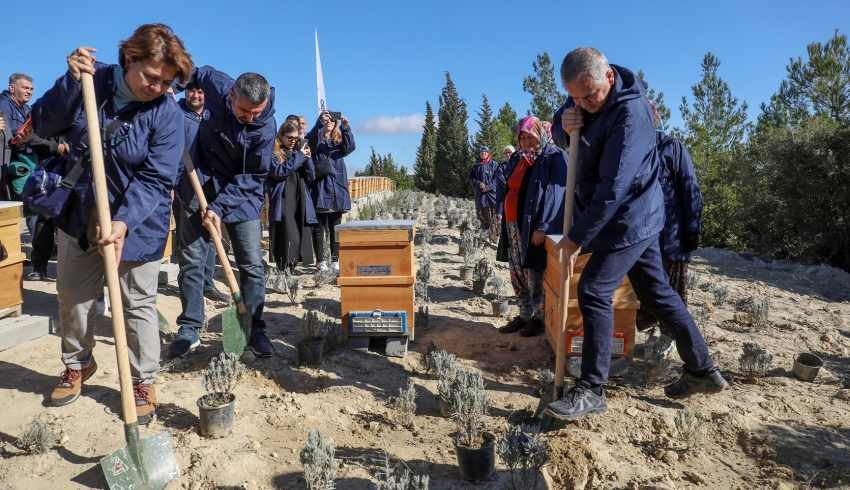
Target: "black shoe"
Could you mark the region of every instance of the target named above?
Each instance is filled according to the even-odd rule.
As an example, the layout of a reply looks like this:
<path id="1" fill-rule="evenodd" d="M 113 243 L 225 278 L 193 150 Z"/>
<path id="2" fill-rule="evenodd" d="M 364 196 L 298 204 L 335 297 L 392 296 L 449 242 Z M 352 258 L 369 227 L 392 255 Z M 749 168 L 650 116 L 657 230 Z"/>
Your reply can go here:
<path id="1" fill-rule="evenodd" d="M 268 358 L 272 356 L 274 352 L 274 350 L 271 342 L 263 330 L 254 328 L 252 331 L 249 343 L 249 347 L 256 357 L 263 358 Z"/>
<path id="2" fill-rule="evenodd" d="M 562 420 L 571 421 L 576 420 L 586 415 L 602 413 L 607 410 L 607 403 L 604 391 L 599 394 L 595 393 L 591 388 L 579 384 L 567 391 L 562 399 L 549 404 L 544 413 L 548 416 L 558 420 Z"/>
<path id="3" fill-rule="evenodd" d="M 545 324 L 541 319 L 537 318 L 532 318 L 523 329 L 519 331 L 519 335 L 523 337 L 530 337 L 537 336 L 541 334 L 545 331 Z"/>
<path id="4" fill-rule="evenodd" d="M 506 325 L 498 329 L 499 333 L 505 334 L 509 334 L 517 332 L 525 328 L 527 323 L 526 320 L 522 319 L 521 317 L 517 316 Z"/>
<path id="5" fill-rule="evenodd" d="M 213 287 L 204 291 L 204 296 L 209 300 L 221 303 L 230 303 L 231 296 L 219 290 L 213 286 Z"/>
<path id="6" fill-rule="evenodd" d="M 201 345 L 198 330 L 192 327 L 181 326 L 178 330 L 178 333 L 172 341 L 169 347 L 169 358 L 173 358 L 184 357 Z"/>
<path id="7" fill-rule="evenodd" d="M 24 280 L 29 281 L 43 281 L 48 279 L 46 271 L 38 270 L 33 270 L 27 274 L 24 278 Z"/>
<path id="8" fill-rule="evenodd" d="M 729 387 L 729 383 L 723 378 L 718 368 L 714 368 L 707 374 L 703 376 L 697 376 L 686 371 L 682 375 L 677 381 L 665 387 L 664 391 L 666 396 L 675 399 L 688 397 L 695 394 L 702 393 L 710 394 L 717 393 Z"/>

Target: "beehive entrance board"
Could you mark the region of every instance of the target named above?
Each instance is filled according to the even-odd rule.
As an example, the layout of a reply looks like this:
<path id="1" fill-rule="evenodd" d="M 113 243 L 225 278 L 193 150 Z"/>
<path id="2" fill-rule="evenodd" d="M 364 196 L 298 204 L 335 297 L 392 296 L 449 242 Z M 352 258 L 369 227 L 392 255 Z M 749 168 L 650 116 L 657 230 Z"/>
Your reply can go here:
<path id="1" fill-rule="evenodd" d="M 640 305 L 627 277 L 616 290 L 612 301 L 614 312 L 614 328 L 612 342 L 612 357 L 630 357 L 634 347 L 636 314 Z M 547 253 L 547 266 L 544 275 L 545 309 L 545 322 L 548 340 L 554 351 L 557 342 L 560 328 L 559 308 L 561 289 L 559 255 L 556 246 L 561 239 L 560 235 L 547 236 L 545 246 Z M 576 263 L 570 285 L 566 339 L 567 356 L 580 356 L 583 344 L 583 322 L 577 299 L 578 284 L 581 277 L 581 273 L 591 254 L 580 255 Z"/>
<path id="2" fill-rule="evenodd" d="M 357 335 L 356 331 L 351 331 L 351 312 L 406 312 L 407 336 L 414 340 L 414 286 L 415 276 L 413 239 L 415 232 L 415 222 L 411 220 L 371 220 L 367 221 L 352 221 L 336 226 L 335 231 L 339 245 L 339 255 L 340 273 L 337 283 L 340 289 L 342 324 L 349 335 Z"/>

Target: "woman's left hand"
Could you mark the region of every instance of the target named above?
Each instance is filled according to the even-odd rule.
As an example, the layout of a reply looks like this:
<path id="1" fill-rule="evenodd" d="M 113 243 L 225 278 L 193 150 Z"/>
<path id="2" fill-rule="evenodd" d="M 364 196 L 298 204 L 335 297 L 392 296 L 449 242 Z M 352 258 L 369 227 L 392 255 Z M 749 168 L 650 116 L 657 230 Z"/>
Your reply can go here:
<path id="1" fill-rule="evenodd" d="M 534 246 L 539 246 L 543 244 L 545 240 L 545 236 L 546 236 L 544 232 L 539 230 L 537 230 L 532 233 L 531 241 Z"/>

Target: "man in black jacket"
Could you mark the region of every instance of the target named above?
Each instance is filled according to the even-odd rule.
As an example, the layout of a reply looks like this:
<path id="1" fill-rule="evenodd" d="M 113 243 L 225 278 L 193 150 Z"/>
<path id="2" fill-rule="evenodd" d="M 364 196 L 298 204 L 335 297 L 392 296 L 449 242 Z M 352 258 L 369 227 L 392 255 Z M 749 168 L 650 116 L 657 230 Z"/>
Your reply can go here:
<path id="1" fill-rule="evenodd" d="M 9 161 L 5 168 L 3 186 L 7 199 L 20 200 L 23 186 L 35 166 L 41 161 L 53 157 L 67 154 L 69 147 L 63 140 L 56 138 L 43 138 L 28 130 L 31 109 L 28 103 L 32 97 L 33 85 L 31 76 L 21 73 L 15 73 L 10 76 L 8 89 L 0 94 L 0 110 L 6 122 L 3 144 L 9 151 Z M 31 256 L 32 270 L 23 279 L 36 281 L 47 279 L 47 266 L 53 250 L 55 229 L 53 221 L 25 210 L 28 228 L 32 239 L 32 252 Z"/>

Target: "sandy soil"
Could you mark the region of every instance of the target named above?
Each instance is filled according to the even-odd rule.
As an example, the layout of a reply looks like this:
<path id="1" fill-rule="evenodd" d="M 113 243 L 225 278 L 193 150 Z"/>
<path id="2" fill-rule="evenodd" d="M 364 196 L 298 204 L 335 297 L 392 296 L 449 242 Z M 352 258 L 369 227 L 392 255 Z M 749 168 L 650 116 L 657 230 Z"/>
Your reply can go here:
<path id="1" fill-rule="evenodd" d="M 553 452 L 549 471 L 558 488 L 850 488 L 850 275 L 832 268 L 763 261 L 721 250 L 701 249 L 692 267 L 707 286 L 691 290 L 691 306 L 707 312 L 704 331 L 716 360 L 732 382 L 732 389 L 716 396 L 674 401 L 664 398 L 663 385 L 674 379 L 682 366 L 674 352 L 670 363 L 658 366 L 636 361 L 624 377 L 612 380 L 608 392 L 609 412 L 546 434 Z M 507 488 L 504 466 L 493 480 L 476 486 L 461 480 L 451 439 L 453 424 L 439 415 L 435 379 L 425 373 L 423 355 L 431 342 L 483 372 L 492 402 L 488 425 L 493 431 L 502 432 L 509 418 L 537 408 L 534 370 L 552 366 L 553 353 L 543 337 L 525 339 L 495 331 L 508 320 L 490 316 L 490 305 L 459 280 L 458 231 L 441 228 L 434 235 L 448 239 L 447 245 L 432 245 L 431 317 L 428 327 L 417 327 L 417 341 L 403 360 L 339 349 L 319 369 L 297 368 L 295 346 L 301 335 L 298 324 L 305 307 L 324 306 L 329 313 L 339 312 L 337 287 L 311 288 L 312 276 L 306 275 L 301 305 L 293 305 L 285 295 L 269 294 L 265 315 L 277 354 L 269 360 L 246 360 L 250 372 L 237 389 L 237 416 L 232 436 L 209 440 L 199 437 L 196 400 L 201 394 L 200 373 L 220 348 L 220 333 L 213 321 L 199 351 L 188 359 L 165 363 L 158 381 L 159 417 L 144 433 L 171 432 L 182 477 L 168 488 L 305 488 L 297 455 L 312 427 L 334 438 L 340 463 L 337 489 L 372 489 L 385 452 L 417 472 L 431 474 L 431 489 Z M 0 489 L 103 488 L 98 459 L 124 445 L 114 356 L 108 319 L 104 319 L 95 353 L 100 368 L 76 403 L 62 408 L 45 407 L 44 401 L 61 369 L 58 337 L 50 336 L 0 353 Z M 61 445 L 43 455 L 23 455 L 13 444 L 31 419 L 42 413 L 61 431 Z M 774 369 L 757 384 L 740 376 L 738 359 L 743 342 L 756 342 L 774 355 Z M 418 392 L 415 426 L 411 429 L 395 425 L 385 402 L 411 379 Z M 25 313 L 55 316 L 55 284 L 26 282 Z M 827 363 L 815 383 L 798 382 L 790 373 L 795 351 L 816 351 Z M 754 329 L 734 306 L 747 295 L 770 298 L 770 324 Z M 685 441 L 676 430 L 673 417 L 685 408 L 702 419 L 703 436 Z M 162 287 L 158 307 L 173 324 L 180 309 L 174 286 Z M 713 286 L 728 285 L 728 299 L 714 306 Z"/>

